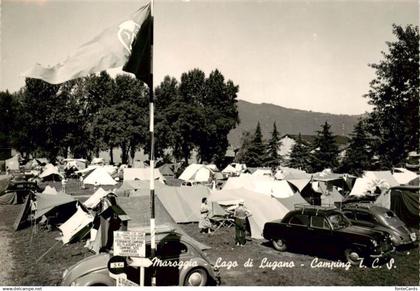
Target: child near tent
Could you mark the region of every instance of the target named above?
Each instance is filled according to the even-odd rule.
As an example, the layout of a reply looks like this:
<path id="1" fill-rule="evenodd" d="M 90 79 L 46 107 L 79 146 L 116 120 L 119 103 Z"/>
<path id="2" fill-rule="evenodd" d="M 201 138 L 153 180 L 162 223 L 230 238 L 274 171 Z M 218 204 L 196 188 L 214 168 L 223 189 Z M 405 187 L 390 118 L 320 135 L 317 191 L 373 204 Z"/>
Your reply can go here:
<path id="1" fill-rule="evenodd" d="M 207 198 L 202 198 L 202 201 L 200 209 L 200 216 L 199 225 L 200 233 L 211 233 L 212 224 L 211 223 L 209 218 L 209 214 L 210 210 L 208 205 L 207 202 Z"/>
<path id="2" fill-rule="evenodd" d="M 250 212 L 245 208 L 244 203 L 245 202 L 241 201 L 238 206 L 235 210 L 234 212 L 235 224 L 235 234 L 236 232 L 235 238 L 235 242 L 237 246 L 244 246 L 246 242 L 245 234 L 246 228 L 246 220 L 249 215 L 250 217 Z"/>

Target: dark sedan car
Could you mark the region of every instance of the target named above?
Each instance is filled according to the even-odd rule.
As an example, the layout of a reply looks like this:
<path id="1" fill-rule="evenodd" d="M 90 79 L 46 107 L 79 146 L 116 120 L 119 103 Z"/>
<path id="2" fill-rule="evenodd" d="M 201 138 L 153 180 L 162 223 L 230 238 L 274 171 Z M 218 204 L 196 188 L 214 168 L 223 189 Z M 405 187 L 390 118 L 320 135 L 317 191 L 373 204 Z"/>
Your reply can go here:
<path id="1" fill-rule="evenodd" d="M 291 246 L 306 249 L 312 248 L 321 249 L 330 252 L 337 252 L 344 255 L 347 261 L 353 264 L 358 264 L 362 258 L 381 258 L 386 257 L 395 250 L 392 245 L 388 234 L 383 232 L 364 227 L 356 226 L 352 225 L 348 219 L 338 209 L 334 208 L 311 206 L 305 206 L 303 208 L 289 212 L 282 220 L 278 220 L 266 223 L 264 227 L 263 237 L 271 241 L 275 249 L 282 251 L 286 250 L 287 246 Z"/>
<path id="2" fill-rule="evenodd" d="M 372 228 L 376 230 L 385 231 L 390 235 L 392 243 L 396 246 L 400 246 L 415 243 L 417 239 L 416 233 L 409 230 L 405 224 L 396 216 L 394 212 L 383 207 L 377 206 L 371 203 L 351 203 L 343 206 L 342 210 L 344 214 L 352 223 L 352 224 Z"/>
<path id="3" fill-rule="evenodd" d="M 209 260 L 202 251 L 196 241 L 184 235 L 173 230 L 168 231 L 156 231 L 157 249 L 157 260 L 155 260 L 156 274 L 156 282 L 158 286 L 178 285 L 181 286 L 201 286 L 218 284 L 219 280 L 218 270 L 215 269 Z M 116 286 L 115 279 L 110 277 L 107 265 L 112 255 L 108 253 L 101 253 L 96 255 L 88 257 L 77 263 L 64 272 L 63 277 L 62 286 Z M 130 267 L 127 272 L 128 279 L 138 284 L 139 282 L 139 273 L 138 269 L 134 267 Z M 151 284 L 151 275 L 150 268 L 146 268 L 145 277 L 146 286 Z M 147 234 L 147 255 L 150 254 L 150 236 Z"/>

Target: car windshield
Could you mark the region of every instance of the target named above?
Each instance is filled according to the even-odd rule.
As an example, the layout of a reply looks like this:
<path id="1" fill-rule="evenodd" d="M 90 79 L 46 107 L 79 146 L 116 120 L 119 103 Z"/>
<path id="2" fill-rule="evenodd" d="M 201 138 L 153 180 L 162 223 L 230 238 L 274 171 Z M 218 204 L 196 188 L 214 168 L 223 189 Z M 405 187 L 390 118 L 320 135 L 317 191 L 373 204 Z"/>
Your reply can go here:
<path id="1" fill-rule="evenodd" d="M 347 227 L 351 224 L 350 223 L 347 218 L 346 218 L 342 215 L 338 213 L 334 213 L 336 214 L 329 215 L 328 218 L 328 219 L 333 227 L 333 229 L 339 229 Z"/>

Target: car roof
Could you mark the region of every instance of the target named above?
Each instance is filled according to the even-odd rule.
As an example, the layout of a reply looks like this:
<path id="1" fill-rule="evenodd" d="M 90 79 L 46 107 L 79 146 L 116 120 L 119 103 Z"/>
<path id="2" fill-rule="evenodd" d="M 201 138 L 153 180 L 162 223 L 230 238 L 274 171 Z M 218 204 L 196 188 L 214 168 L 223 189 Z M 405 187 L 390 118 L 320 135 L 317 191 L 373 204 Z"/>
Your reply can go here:
<path id="1" fill-rule="evenodd" d="M 294 210 L 290 212 L 289 211 L 289 215 L 303 214 L 316 215 L 328 215 L 338 213 L 340 213 L 338 209 L 336 208 L 332 209 L 328 209 L 310 208 L 303 208 L 301 209 Z"/>
<path id="2" fill-rule="evenodd" d="M 390 211 L 389 209 L 370 203 L 351 203 L 344 206 L 343 205 L 343 210 L 366 210 L 372 213 L 379 213 L 377 214 L 384 213 Z"/>

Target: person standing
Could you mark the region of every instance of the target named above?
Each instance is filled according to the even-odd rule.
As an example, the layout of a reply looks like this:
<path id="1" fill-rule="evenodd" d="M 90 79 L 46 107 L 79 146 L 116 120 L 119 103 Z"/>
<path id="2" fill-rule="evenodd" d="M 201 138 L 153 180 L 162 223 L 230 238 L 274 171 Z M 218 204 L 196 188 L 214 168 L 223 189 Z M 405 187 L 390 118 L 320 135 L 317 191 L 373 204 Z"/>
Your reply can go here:
<path id="1" fill-rule="evenodd" d="M 250 214 L 248 210 L 244 207 L 244 202 L 241 201 L 238 206 L 235 210 L 234 212 L 235 224 L 235 242 L 237 246 L 244 246 L 246 242 L 245 234 L 246 228 L 246 220 L 249 215 L 250 217 Z"/>
<path id="2" fill-rule="evenodd" d="M 211 233 L 211 229 L 212 225 L 209 218 L 209 214 L 210 210 L 207 203 L 207 198 L 202 198 L 202 201 L 200 209 L 200 216 L 199 225 L 200 233 Z"/>

